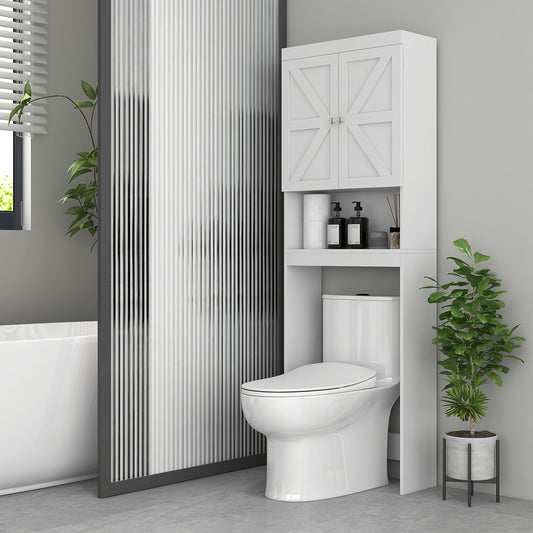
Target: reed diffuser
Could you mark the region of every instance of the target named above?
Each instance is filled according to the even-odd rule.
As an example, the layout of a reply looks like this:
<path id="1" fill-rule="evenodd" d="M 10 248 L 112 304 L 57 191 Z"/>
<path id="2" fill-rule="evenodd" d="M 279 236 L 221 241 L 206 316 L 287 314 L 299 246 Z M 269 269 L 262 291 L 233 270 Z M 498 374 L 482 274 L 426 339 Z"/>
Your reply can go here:
<path id="1" fill-rule="evenodd" d="M 392 217 L 395 226 L 389 228 L 390 234 L 390 249 L 400 249 L 400 209 L 399 194 L 394 193 L 392 196 L 392 203 L 387 194 L 387 201 Z"/>

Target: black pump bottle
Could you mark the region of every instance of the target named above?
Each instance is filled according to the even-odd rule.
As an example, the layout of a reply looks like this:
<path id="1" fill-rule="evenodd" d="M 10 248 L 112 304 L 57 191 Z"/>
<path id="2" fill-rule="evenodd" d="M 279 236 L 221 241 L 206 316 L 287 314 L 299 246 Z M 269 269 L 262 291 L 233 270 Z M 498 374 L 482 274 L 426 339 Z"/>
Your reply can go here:
<path id="1" fill-rule="evenodd" d="M 347 248 L 354 249 L 364 249 L 368 248 L 368 218 L 359 216 L 362 209 L 360 201 L 355 201 L 351 204 L 357 204 L 353 207 L 356 212 L 356 216 L 353 216 L 348 219 L 347 242 Z"/>
<path id="2" fill-rule="evenodd" d="M 342 209 L 339 202 L 332 202 L 334 214 L 335 215 L 328 219 L 327 234 L 327 245 L 329 249 L 340 249 L 346 247 L 346 219 L 340 216 Z"/>

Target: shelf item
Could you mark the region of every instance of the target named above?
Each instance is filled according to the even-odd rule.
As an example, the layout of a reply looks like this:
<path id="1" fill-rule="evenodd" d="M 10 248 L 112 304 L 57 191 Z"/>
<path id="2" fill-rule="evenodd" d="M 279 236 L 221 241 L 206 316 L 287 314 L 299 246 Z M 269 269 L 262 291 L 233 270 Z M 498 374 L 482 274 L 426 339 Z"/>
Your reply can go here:
<path id="1" fill-rule="evenodd" d="M 346 246 L 346 218 L 341 216 L 342 211 L 342 207 L 340 206 L 340 202 L 333 202 L 333 215 L 328 219 L 327 230 L 327 245 L 328 249 L 344 249 Z"/>
<path id="2" fill-rule="evenodd" d="M 389 238 L 390 244 L 390 248 L 393 249 L 400 249 L 400 227 L 390 227 L 389 230 L 390 240 Z"/>
<path id="3" fill-rule="evenodd" d="M 352 249 L 365 249 L 369 248 L 368 243 L 368 217 L 362 217 L 360 213 L 362 209 L 360 201 L 351 201 L 354 205 L 355 215 L 353 215 L 348 219 L 347 234 L 347 248 Z"/>
<path id="4" fill-rule="evenodd" d="M 325 249 L 327 246 L 327 225 L 330 209 L 331 198 L 329 194 L 305 194 L 303 198 L 303 247 L 307 249 Z"/>
<path id="5" fill-rule="evenodd" d="M 369 249 L 388 249 L 389 247 L 388 236 L 387 232 L 383 231 L 376 231 L 370 233 L 369 238 Z"/>

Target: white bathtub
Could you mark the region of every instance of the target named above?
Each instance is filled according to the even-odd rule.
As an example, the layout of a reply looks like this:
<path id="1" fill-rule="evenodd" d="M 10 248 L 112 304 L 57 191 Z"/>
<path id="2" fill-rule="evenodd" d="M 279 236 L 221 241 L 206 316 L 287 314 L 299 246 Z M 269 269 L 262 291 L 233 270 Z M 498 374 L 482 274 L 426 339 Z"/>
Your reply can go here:
<path id="1" fill-rule="evenodd" d="M 50 486 L 96 477 L 97 465 L 97 322 L 76 322 L 27 325 L 0 326 L 0 495 Z"/>

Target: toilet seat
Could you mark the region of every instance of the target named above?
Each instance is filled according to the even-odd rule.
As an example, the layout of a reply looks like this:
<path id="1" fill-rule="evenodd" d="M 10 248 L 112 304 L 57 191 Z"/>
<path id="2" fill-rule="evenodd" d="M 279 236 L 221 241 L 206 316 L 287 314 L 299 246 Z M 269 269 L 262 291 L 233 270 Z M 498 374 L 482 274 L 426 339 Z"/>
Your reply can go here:
<path id="1" fill-rule="evenodd" d="M 273 377 L 249 382 L 242 384 L 241 389 L 244 394 L 267 396 L 311 395 L 333 393 L 374 388 L 376 384 L 376 374 L 375 370 L 353 364 L 328 362 L 304 365 L 284 374 Z"/>

